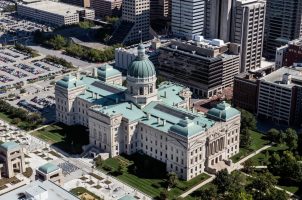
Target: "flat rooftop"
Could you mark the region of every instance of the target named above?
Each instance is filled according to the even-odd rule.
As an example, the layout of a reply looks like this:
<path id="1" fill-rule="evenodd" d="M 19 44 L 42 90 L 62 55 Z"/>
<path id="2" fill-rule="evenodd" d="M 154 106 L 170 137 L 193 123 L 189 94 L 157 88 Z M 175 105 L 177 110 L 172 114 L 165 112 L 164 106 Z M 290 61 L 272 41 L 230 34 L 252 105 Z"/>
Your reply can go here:
<path id="1" fill-rule="evenodd" d="M 21 196 L 27 197 L 23 199 L 27 199 L 30 197 L 25 195 L 38 195 L 47 191 L 48 196 L 47 200 L 67 200 L 65 199 L 72 200 L 79 200 L 79 198 L 78 198 L 59 186 L 49 181 L 43 181 L 45 182 L 39 181 L 34 181 L 26 185 L 20 187 L 5 194 L 1 196 L 1 199 L 14 200 L 19 200 Z"/>
<path id="2" fill-rule="evenodd" d="M 24 4 L 23 6 L 47 12 L 55 14 L 64 15 L 64 16 L 73 15 L 77 13 L 79 11 L 86 10 L 90 10 L 83 7 L 80 7 L 72 5 L 59 2 L 49 1 L 39 1 L 41 2 L 36 2 L 28 4 Z"/>
<path id="3" fill-rule="evenodd" d="M 288 88 L 292 88 L 292 87 L 297 85 L 302 86 L 302 68 L 293 68 L 283 67 L 267 75 L 260 79 L 260 80 L 281 85 Z M 291 75 L 291 81 L 288 83 L 282 83 L 283 75 L 287 74 Z"/>

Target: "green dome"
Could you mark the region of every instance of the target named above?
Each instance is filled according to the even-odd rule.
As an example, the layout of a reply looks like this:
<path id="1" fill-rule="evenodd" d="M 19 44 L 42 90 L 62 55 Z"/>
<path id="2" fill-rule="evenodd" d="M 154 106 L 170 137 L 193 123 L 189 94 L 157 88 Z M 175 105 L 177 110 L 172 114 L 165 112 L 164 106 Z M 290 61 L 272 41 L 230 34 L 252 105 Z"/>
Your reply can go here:
<path id="1" fill-rule="evenodd" d="M 238 115 L 240 115 L 240 113 L 237 109 L 230 107 L 232 106 L 224 101 L 220 103 L 216 105 L 217 106 L 213 108 L 208 111 L 207 115 L 210 117 L 212 117 L 221 120 L 226 121 Z"/>
<path id="2" fill-rule="evenodd" d="M 146 78 L 151 77 L 156 75 L 156 73 L 155 68 L 153 64 L 150 60 L 146 58 L 147 59 L 141 60 L 137 60 L 139 59 L 134 60 L 130 65 L 128 69 L 128 74 L 130 77 L 139 78 Z"/>
<path id="3" fill-rule="evenodd" d="M 156 73 L 155 68 L 153 64 L 147 57 L 145 54 L 145 47 L 141 43 L 138 47 L 138 55 L 136 59 L 129 65 L 128 70 L 128 76 L 136 78 L 146 78 L 156 76 Z"/>

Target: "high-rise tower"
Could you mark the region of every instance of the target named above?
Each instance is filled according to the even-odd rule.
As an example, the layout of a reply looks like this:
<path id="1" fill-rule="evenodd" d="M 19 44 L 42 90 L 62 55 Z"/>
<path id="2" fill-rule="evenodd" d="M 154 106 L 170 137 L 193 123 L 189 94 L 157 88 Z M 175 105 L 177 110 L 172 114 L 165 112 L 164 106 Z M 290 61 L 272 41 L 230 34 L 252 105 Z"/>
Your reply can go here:
<path id="1" fill-rule="evenodd" d="M 204 25 L 205 0 L 172 0 L 172 21 L 171 23 L 172 33 L 177 36 L 191 38 L 193 34 L 194 35 L 203 35 Z"/>
<path id="2" fill-rule="evenodd" d="M 252 70 L 258 70 L 261 66 L 261 62 L 263 42 L 264 31 L 265 17 L 265 9 L 266 5 L 265 1 L 261 0 L 236 0 L 236 6 L 233 11 L 233 17 L 234 15 L 233 24 L 233 28 L 231 37 L 231 41 L 237 43 L 241 45 L 241 65 L 240 63 L 241 72 Z"/>
<path id="3" fill-rule="evenodd" d="M 123 0 L 122 11 L 122 19 L 118 28 L 114 32 L 112 37 L 109 42 L 109 44 L 114 44 L 118 43 L 123 44 L 129 44 L 138 43 L 141 39 L 144 41 L 150 38 L 149 30 L 150 24 L 150 0 Z"/>
<path id="4" fill-rule="evenodd" d="M 267 0 L 266 18 L 265 31 L 265 37 L 263 51 L 263 55 L 267 58 L 271 59 L 275 58 L 276 48 L 286 44 L 290 41 L 298 38 L 302 36 L 302 21 L 301 23 L 302 15 L 302 0 Z"/>

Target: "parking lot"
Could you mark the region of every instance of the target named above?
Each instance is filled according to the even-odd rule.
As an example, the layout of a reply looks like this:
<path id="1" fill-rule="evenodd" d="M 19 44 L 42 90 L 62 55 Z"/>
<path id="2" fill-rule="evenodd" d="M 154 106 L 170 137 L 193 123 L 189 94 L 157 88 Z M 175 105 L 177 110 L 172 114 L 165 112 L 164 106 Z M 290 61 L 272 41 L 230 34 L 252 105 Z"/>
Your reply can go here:
<path id="1" fill-rule="evenodd" d="M 44 59 L 34 59 L 25 53 L 17 50 L 13 48 L 2 48 L 0 51 L 0 86 L 11 86 L 18 83 L 22 82 L 31 81 L 35 81 L 45 77 L 54 75 L 61 72 L 64 68 L 62 66 L 52 63 L 48 62 Z"/>
<path id="2" fill-rule="evenodd" d="M 30 38 L 35 31 L 39 30 L 44 31 L 49 31 L 53 28 L 49 25 L 42 24 L 33 20 L 23 18 L 19 18 L 15 13 L 9 13 L 7 14 L 3 14 L 0 18 L 0 43 L 6 43 L 10 42 L 24 38 Z"/>

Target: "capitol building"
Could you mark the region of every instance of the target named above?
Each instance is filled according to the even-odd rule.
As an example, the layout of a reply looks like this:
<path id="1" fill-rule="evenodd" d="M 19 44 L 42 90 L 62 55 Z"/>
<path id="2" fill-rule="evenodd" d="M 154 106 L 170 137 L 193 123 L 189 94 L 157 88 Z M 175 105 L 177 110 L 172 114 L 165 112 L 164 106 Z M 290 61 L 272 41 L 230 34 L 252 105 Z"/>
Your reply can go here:
<path id="1" fill-rule="evenodd" d="M 225 102 L 219 103 L 206 114 L 197 112 L 190 108 L 191 92 L 188 88 L 175 83 L 165 82 L 156 87 L 156 74 L 155 67 L 145 54 L 145 47 L 141 43 L 138 48 L 138 57 L 128 66 L 127 77 L 127 87 L 122 87 L 122 74 L 111 66 L 106 64 L 94 70 L 92 76 L 69 75 L 58 81 L 55 86 L 56 114 L 57 121 L 70 125 L 80 124 L 89 128 L 89 137 L 90 145 L 97 149 L 102 153 L 107 153 L 111 158 L 123 154 L 143 153 L 165 163 L 167 172 L 174 172 L 181 178 L 187 180 L 194 178 L 205 171 L 214 172 L 232 163 L 229 158 L 239 152 L 240 112 Z"/>

